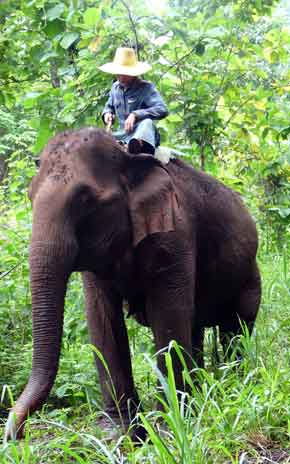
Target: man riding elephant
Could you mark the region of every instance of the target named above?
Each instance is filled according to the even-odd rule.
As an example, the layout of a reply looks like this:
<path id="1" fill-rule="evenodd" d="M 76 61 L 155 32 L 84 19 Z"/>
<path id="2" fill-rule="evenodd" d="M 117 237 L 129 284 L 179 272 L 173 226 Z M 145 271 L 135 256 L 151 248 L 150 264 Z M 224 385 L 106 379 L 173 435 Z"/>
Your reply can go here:
<path id="1" fill-rule="evenodd" d="M 152 120 L 162 119 L 168 115 L 168 110 L 160 94 L 152 83 L 137 77 L 150 70 L 151 66 L 147 63 L 138 61 L 134 49 L 130 48 L 118 48 L 115 54 L 114 61 L 103 65 L 99 69 L 107 73 L 115 74 L 118 80 L 113 83 L 108 100 L 103 111 L 102 115 L 104 123 L 110 126 L 114 123 L 115 117 L 118 119 L 120 130 L 113 134 L 116 139 L 121 142 L 128 145 L 128 151 L 134 154 L 143 153 L 154 154 L 156 148 L 159 144 L 160 136 Z"/>

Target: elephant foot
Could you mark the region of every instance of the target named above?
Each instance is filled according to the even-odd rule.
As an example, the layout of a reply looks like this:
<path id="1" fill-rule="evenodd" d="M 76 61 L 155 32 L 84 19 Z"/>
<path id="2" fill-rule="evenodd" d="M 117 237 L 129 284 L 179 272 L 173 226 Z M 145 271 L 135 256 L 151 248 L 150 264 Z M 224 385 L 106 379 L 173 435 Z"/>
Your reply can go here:
<path id="1" fill-rule="evenodd" d="M 24 425 L 23 421 L 20 426 L 19 424 L 19 420 L 17 417 L 16 413 L 12 410 L 9 414 L 6 424 L 5 429 L 3 441 L 4 444 L 11 440 L 17 440 L 23 438 L 24 434 Z"/>
<path id="2" fill-rule="evenodd" d="M 104 435 L 104 439 L 108 441 L 115 441 L 119 439 L 123 435 L 127 434 L 134 443 L 139 444 L 146 439 L 147 432 L 143 426 L 134 419 L 131 423 L 129 419 L 125 420 L 118 417 L 113 419 L 107 415 L 98 419 L 97 425 L 102 431 Z"/>
<path id="3" fill-rule="evenodd" d="M 121 423 L 115 420 L 113 420 L 109 417 L 108 416 L 104 416 L 100 418 L 99 418 L 97 422 L 97 426 L 99 427 L 102 432 L 104 436 L 102 438 L 108 441 L 114 441 L 118 439 L 121 435 L 125 433 Z"/>

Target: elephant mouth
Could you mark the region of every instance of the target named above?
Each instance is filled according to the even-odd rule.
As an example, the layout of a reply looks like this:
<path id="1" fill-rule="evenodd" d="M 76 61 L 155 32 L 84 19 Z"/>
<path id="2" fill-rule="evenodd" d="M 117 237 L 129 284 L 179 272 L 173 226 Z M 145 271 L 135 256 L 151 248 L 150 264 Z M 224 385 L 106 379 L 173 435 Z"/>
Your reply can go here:
<path id="1" fill-rule="evenodd" d="M 72 272 L 92 272 L 97 275 L 102 279 L 106 279 L 111 277 L 114 272 L 114 261 L 110 258 L 110 254 L 108 253 L 101 254 L 96 252 L 95 248 L 90 248 L 86 253 L 80 254 L 76 259 L 73 268 Z"/>
<path id="2" fill-rule="evenodd" d="M 98 241 L 94 240 L 88 242 L 80 241 L 79 248 L 79 252 L 75 260 L 73 271 L 80 272 L 86 271 L 93 272 L 102 278 L 112 277 L 113 274 L 118 281 L 119 279 L 118 274 L 126 275 L 129 270 L 128 267 L 132 268 L 132 262 L 128 263 L 128 256 L 133 254 L 130 243 L 130 235 L 126 232 L 117 236 L 112 234 L 108 237 L 101 237 Z M 133 275 L 133 271 L 129 273 Z"/>

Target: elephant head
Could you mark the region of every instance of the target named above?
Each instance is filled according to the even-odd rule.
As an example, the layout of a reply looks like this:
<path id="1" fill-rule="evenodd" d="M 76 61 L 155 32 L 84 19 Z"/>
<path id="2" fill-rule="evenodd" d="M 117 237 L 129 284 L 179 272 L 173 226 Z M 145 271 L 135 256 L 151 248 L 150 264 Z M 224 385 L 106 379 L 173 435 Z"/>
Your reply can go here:
<path id="1" fill-rule="evenodd" d="M 178 212 L 178 205 L 172 181 L 164 166 L 150 155 L 133 156 L 128 154 L 105 132 L 94 128 L 88 128 L 77 131 L 64 132 L 51 140 L 41 154 L 39 171 L 33 179 L 29 188 L 29 194 L 33 207 L 33 223 L 30 250 L 30 279 L 32 298 L 33 332 L 33 359 L 31 375 L 25 388 L 10 413 L 6 429 L 6 438 L 21 436 L 24 422 L 27 416 L 44 403 L 53 385 L 58 367 L 62 334 L 64 301 L 68 279 L 72 272 L 89 270 L 102 275 L 109 272 L 113 262 L 124 253 L 128 247 L 135 247 L 150 234 L 175 230 Z"/>

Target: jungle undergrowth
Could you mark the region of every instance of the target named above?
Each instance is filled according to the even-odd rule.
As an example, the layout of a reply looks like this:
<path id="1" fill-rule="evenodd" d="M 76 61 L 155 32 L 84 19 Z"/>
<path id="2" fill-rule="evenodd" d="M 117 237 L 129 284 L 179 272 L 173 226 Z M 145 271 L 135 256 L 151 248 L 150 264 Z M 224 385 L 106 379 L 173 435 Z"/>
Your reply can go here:
<path id="1" fill-rule="evenodd" d="M 169 378 L 163 378 L 157 368 L 152 336 L 149 330 L 140 326 L 131 318 L 126 321 L 130 338 L 134 375 L 144 411 L 140 417 L 150 437 L 142 446 L 136 447 L 126 435 L 117 442 L 107 442 L 102 432 L 96 425 L 102 406 L 101 396 L 93 361 L 93 352 L 88 340 L 84 314 L 82 290 L 79 276 L 75 276 L 70 282 L 66 305 L 64 337 L 60 367 L 56 382 L 48 402 L 41 411 L 29 419 L 25 439 L 18 443 L 10 443 L 0 448 L 0 463 L 115 463 L 183 463 L 239 463 L 243 452 L 247 456 L 248 462 L 260 462 L 261 453 L 289 449 L 289 370 L 289 329 L 290 321 L 288 252 L 265 254 L 261 249 L 259 262 L 263 278 L 263 299 L 254 335 L 251 339 L 246 332 L 242 338 L 244 360 L 239 368 L 234 361 L 216 366 L 212 365 L 210 354 L 211 335 L 209 330 L 206 337 L 206 370 L 196 370 L 201 386 L 200 390 L 193 385 L 186 369 L 184 373 L 185 382 L 189 385 L 190 394 L 178 403 L 171 363 L 170 353 L 165 354 Z M 6 281 L 7 293 L 1 292 L 1 320 L 4 331 L 0 341 L 1 391 L 1 423 L 4 427 L 7 409 L 21 391 L 29 374 L 31 362 L 30 308 L 25 264 L 21 270 L 10 274 Z M 165 393 L 164 412 L 156 411 L 156 397 L 160 396 L 156 380 L 158 376 Z M 12 300 L 11 281 L 15 293 Z"/>

